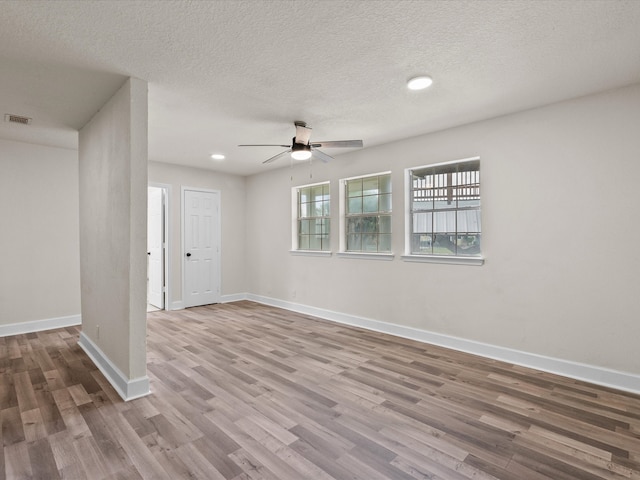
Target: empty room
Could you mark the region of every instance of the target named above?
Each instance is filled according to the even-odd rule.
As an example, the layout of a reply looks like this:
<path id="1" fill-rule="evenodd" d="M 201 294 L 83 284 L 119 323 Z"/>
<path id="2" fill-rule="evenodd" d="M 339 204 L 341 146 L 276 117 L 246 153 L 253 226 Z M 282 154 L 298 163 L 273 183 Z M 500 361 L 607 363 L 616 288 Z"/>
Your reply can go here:
<path id="1" fill-rule="evenodd" d="M 636 0 L 60 0 L 0 1 L 0 479 L 399 480 L 557 480 L 640 479 L 640 198 L 640 3 Z"/>

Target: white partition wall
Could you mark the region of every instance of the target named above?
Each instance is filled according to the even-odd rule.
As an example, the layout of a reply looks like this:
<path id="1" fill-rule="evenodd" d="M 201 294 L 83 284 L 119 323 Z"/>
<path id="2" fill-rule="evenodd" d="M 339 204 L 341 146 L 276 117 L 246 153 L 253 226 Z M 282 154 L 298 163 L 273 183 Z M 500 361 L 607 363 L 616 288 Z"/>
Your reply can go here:
<path id="1" fill-rule="evenodd" d="M 129 79 L 123 86 L 80 131 L 79 148 L 80 214 L 80 245 L 82 324 L 80 343 L 124 399 L 135 398 L 149 393 L 149 383 L 146 374 L 146 329 L 147 145 L 147 83 L 137 79 Z"/>

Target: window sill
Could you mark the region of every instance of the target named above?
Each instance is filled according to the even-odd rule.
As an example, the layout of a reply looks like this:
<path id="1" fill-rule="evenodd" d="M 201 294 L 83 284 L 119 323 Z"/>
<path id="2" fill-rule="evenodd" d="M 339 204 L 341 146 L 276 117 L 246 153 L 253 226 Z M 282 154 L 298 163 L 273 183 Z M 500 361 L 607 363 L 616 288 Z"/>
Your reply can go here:
<path id="1" fill-rule="evenodd" d="M 333 254 L 332 253 L 331 251 L 327 251 L 307 250 L 290 250 L 290 254 L 298 256 L 310 256 L 325 257 L 329 257 Z"/>
<path id="2" fill-rule="evenodd" d="M 339 252 L 336 254 L 338 257 L 345 258 L 372 259 L 373 260 L 393 260 L 395 254 L 387 253 L 379 253 L 357 252 Z"/>
<path id="3" fill-rule="evenodd" d="M 441 256 L 433 255 L 403 255 L 401 258 L 405 261 L 411 262 L 424 263 L 452 264 L 465 265 L 471 265 L 480 266 L 484 264 L 484 257 Z"/>

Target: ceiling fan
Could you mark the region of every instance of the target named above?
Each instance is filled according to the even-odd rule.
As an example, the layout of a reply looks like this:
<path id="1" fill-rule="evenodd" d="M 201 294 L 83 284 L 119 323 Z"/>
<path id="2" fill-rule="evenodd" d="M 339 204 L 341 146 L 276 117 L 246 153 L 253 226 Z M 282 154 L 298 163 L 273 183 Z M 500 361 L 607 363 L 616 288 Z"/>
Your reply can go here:
<path id="1" fill-rule="evenodd" d="M 354 148 L 363 147 L 363 140 L 357 140 L 329 141 L 316 142 L 310 143 L 311 129 L 302 121 L 295 121 L 296 135 L 293 137 L 291 145 L 270 144 L 240 145 L 240 147 L 251 146 L 276 146 L 289 149 L 265 160 L 262 164 L 267 164 L 286 157 L 289 153 L 294 160 L 307 160 L 313 157 L 319 159 L 326 163 L 334 158 L 317 149 L 320 148 Z"/>

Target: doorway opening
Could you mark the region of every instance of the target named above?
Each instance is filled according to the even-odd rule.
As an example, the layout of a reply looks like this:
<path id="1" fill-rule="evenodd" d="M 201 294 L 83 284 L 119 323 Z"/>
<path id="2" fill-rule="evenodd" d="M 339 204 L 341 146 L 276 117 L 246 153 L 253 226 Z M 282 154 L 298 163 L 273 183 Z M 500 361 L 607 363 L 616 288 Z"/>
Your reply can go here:
<path id="1" fill-rule="evenodd" d="M 168 281 L 169 260 L 168 256 L 169 252 L 168 244 L 169 240 L 168 210 L 169 186 L 149 184 L 148 189 L 147 244 L 147 312 L 159 310 L 169 309 L 168 298 L 169 294 Z"/>

